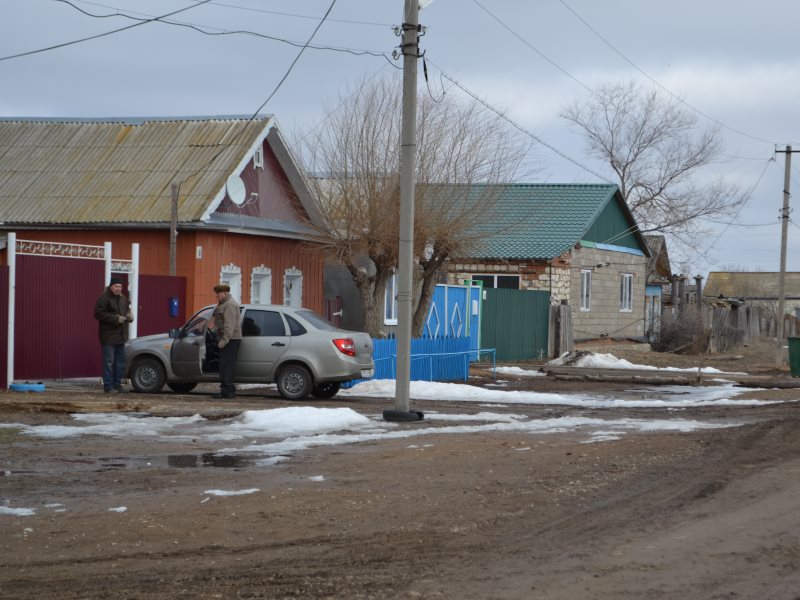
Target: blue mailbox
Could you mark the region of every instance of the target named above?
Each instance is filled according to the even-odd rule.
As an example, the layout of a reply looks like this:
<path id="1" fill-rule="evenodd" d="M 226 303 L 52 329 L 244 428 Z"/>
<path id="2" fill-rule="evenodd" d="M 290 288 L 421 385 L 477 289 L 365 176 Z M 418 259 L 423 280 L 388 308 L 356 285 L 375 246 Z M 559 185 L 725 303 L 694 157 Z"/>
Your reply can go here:
<path id="1" fill-rule="evenodd" d="M 169 297 L 169 316 L 173 318 L 179 315 L 179 297 Z"/>

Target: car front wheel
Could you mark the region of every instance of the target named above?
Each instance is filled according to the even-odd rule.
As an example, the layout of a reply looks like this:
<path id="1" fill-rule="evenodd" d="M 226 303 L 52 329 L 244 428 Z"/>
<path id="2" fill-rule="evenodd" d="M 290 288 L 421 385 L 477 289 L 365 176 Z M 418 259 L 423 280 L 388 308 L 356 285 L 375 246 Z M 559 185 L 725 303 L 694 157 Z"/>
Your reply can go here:
<path id="1" fill-rule="evenodd" d="M 310 372 L 303 365 L 288 365 L 280 369 L 276 382 L 280 395 L 286 399 L 295 400 L 305 399 L 311 391 L 313 386 L 312 378 Z"/>
<path id="2" fill-rule="evenodd" d="M 144 393 L 158 393 L 163 387 L 165 382 L 166 376 L 163 365 L 157 360 L 153 358 L 143 358 L 138 360 L 134 363 L 131 375 L 131 382 L 133 387 L 137 392 Z"/>
<path id="3" fill-rule="evenodd" d="M 311 393 L 314 398 L 321 399 L 328 399 L 334 397 L 340 389 L 340 382 L 327 382 L 325 383 L 321 383 L 314 386 Z"/>

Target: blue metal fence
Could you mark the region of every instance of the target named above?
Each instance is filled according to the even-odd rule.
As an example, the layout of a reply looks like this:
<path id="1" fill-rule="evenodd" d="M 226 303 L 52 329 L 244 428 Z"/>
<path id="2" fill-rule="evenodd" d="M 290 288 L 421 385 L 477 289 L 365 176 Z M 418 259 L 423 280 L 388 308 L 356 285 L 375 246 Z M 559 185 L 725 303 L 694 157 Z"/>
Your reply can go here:
<path id="1" fill-rule="evenodd" d="M 469 365 L 480 358 L 483 353 L 491 355 L 492 365 L 495 365 L 495 349 L 476 349 L 471 347 L 471 339 L 466 337 L 446 338 L 416 338 L 411 340 L 410 377 L 411 381 L 466 381 L 469 376 Z M 375 374 L 373 379 L 396 379 L 396 366 L 397 342 L 395 338 L 373 339 L 373 357 L 375 365 Z M 342 385 L 346 388 L 363 380 L 356 380 Z"/>

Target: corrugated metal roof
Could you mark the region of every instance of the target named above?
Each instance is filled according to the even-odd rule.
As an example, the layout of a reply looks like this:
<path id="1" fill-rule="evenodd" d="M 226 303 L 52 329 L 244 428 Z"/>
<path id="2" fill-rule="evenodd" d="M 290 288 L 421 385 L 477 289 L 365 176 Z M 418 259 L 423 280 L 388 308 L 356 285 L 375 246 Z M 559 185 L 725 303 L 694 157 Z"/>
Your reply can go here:
<path id="1" fill-rule="evenodd" d="M 478 237 L 485 236 L 470 254 L 474 257 L 492 259 L 548 259 L 558 256 L 581 240 L 584 235 L 606 206 L 613 201 L 623 202 L 616 185 L 609 184 L 510 184 L 493 186 L 476 185 L 468 188 L 469 197 L 474 201 L 480 201 L 483 197 L 490 208 L 489 213 L 471 227 Z M 637 230 L 636 235 L 642 246 L 646 245 Z M 455 186 L 442 186 L 442 189 L 456 189 Z"/>
<path id="2" fill-rule="evenodd" d="M 779 280 L 780 274 L 776 272 L 710 272 L 702 296 L 718 298 L 720 295 L 724 298 L 777 299 L 779 295 Z M 784 291 L 786 298 L 800 298 L 800 272 L 795 272 L 785 272 Z"/>
<path id="3" fill-rule="evenodd" d="M 272 117 L 262 116 L 251 121 L 246 117 L 231 117 L 111 120 L 15 119 L 0 120 L 0 221 L 7 225 L 22 224 L 169 223 L 171 206 L 171 183 L 180 182 L 178 218 L 180 222 L 198 221 L 213 202 L 221 200 L 226 181 L 259 139 L 265 137 L 272 123 Z"/>

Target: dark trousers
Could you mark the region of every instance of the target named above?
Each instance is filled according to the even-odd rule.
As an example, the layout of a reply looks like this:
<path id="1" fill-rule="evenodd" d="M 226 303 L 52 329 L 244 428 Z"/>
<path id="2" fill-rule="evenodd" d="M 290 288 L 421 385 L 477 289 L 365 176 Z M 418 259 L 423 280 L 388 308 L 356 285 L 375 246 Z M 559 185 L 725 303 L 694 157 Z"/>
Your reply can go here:
<path id="1" fill-rule="evenodd" d="M 124 372 L 126 359 L 124 344 L 102 344 L 103 366 L 102 372 L 103 386 L 105 391 L 112 389 L 120 389 L 121 383 Z"/>
<path id="2" fill-rule="evenodd" d="M 223 397 L 227 397 L 234 398 L 236 390 L 234 383 L 234 375 L 239 348 L 241 344 L 241 339 L 235 339 L 227 342 L 224 347 L 220 349 L 219 370 L 219 374 L 221 387 L 220 392 Z"/>

